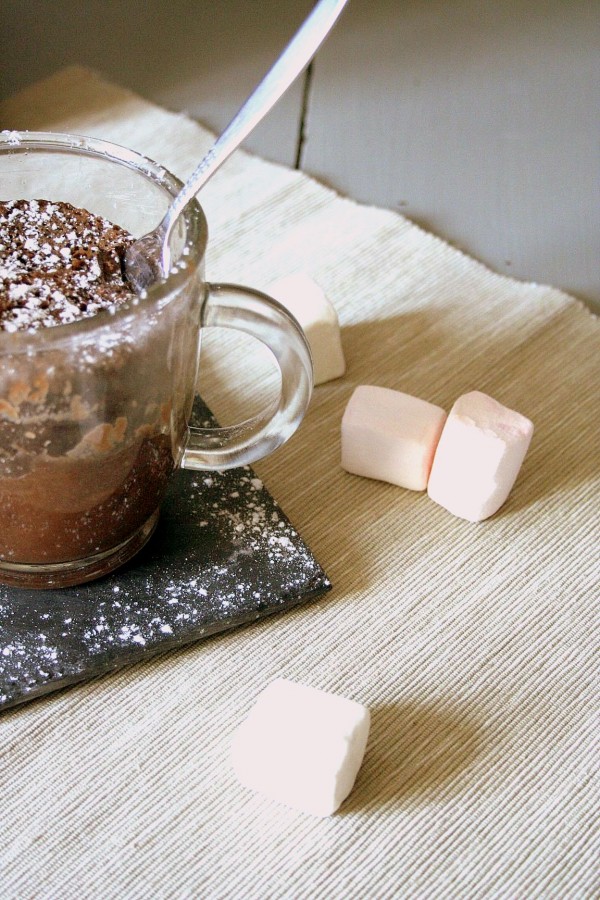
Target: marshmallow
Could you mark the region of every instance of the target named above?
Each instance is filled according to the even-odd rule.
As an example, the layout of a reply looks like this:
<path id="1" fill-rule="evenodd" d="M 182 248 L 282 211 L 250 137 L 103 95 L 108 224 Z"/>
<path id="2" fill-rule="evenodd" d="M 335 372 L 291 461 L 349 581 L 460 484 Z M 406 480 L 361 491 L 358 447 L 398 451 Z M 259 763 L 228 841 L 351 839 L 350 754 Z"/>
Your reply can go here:
<path id="1" fill-rule="evenodd" d="M 434 459 L 428 486 L 429 497 L 455 515 L 473 522 L 482 520 L 494 514 L 506 500 L 515 481 L 527 451 L 533 432 L 533 422 L 520 414 L 505 407 L 484 393 L 473 391 L 458 398 L 451 410 L 441 436 Z"/>
<path id="2" fill-rule="evenodd" d="M 306 274 L 299 273 L 276 280 L 268 287 L 267 292 L 289 310 L 301 326 L 307 338 L 313 359 L 314 375 L 314 384 L 317 385 L 337 378 L 343 375 L 346 369 L 341 340 L 339 323 L 336 311 L 320 286 Z"/>
<path id="3" fill-rule="evenodd" d="M 335 812 L 350 792 L 363 759 L 370 726 L 370 711 L 359 703 L 331 693 L 284 679 L 277 679 L 261 692 L 248 716 L 235 733 L 231 749 L 231 762 L 235 773 L 243 785 L 270 798 L 305 812 L 319 816 L 328 816 Z"/>
<path id="4" fill-rule="evenodd" d="M 342 419 L 341 434 L 341 466 L 350 473 L 386 481 L 412 490 L 421 491 L 426 489 L 434 452 L 446 418 L 446 412 L 438 406 L 404 393 L 381 387 L 363 385 L 356 388 L 348 403 Z"/>

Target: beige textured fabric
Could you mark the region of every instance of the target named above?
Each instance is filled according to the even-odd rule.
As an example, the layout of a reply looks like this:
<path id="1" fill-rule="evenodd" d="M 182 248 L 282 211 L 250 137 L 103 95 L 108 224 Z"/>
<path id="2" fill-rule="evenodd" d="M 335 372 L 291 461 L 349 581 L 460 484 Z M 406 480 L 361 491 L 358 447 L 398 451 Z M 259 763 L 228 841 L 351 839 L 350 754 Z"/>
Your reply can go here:
<path id="1" fill-rule="evenodd" d="M 599 895 L 598 772 L 598 399 L 600 348 L 598 323 L 580 303 L 554 289 L 502 278 L 393 213 L 357 205 L 301 175 L 238 152 L 202 195 L 212 232 L 207 275 L 261 287 L 288 273 L 305 270 L 322 285 L 338 310 L 348 367 L 345 378 L 317 387 L 307 419 L 288 445 L 256 467 L 332 579 L 334 590 L 317 603 L 22 707 L 0 716 L 0 896 L 5 898 L 524 897 L 590 897 Z M 352 476 L 339 468 L 339 434 L 342 411 L 355 386 L 365 382 L 399 389 L 446 407 L 465 390 L 481 389 L 533 419 L 537 432 L 512 495 L 497 516 L 476 525 L 454 518 L 423 495 Z M 238 786 L 226 760 L 231 734 L 265 684 L 280 675 L 357 699 L 372 710 L 372 733 L 355 789 L 337 815 L 321 821 L 266 801 Z M 25 92 L 2 108 L 2 128 L 72 129 L 129 144 L 185 176 L 210 143 L 210 134 L 183 116 L 172 115 L 83 71 L 69 69 Z"/>

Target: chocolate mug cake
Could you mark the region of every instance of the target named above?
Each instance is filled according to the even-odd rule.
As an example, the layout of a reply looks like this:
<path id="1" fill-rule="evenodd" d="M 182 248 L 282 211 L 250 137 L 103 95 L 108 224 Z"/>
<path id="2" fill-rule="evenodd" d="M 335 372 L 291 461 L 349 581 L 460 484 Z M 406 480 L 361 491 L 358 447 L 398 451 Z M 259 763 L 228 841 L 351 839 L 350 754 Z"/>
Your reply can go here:
<path id="1" fill-rule="evenodd" d="M 99 396 L 97 378 L 91 392 L 85 388 L 86 351 L 77 358 L 59 346 L 40 366 L 26 354 L 18 357 L 10 378 L 3 374 L 0 391 L 0 558 L 10 564 L 11 560 L 46 566 L 98 555 L 124 542 L 140 527 L 145 527 L 144 542 L 154 526 L 163 490 L 175 464 L 170 439 L 170 404 L 158 386 L 143 382 L 137 371 L 140 355 L 163 352 L 169 329 L 158 327 L 137 346 L 126 341 L 104 347 L 106 359 L 90 358 L 87 363 L 103 370 L 103 393 Z M 103 218 L 69 204 L 41 199 L 0 202 L 0 332 L 30 332 L 71 323 L 100 314 L 109 315 L 139 300 L 123 276 L 121 260 L 125 248 L 133 239 L 130 234 Z M 135 381 L 135 399 L 125 399 Z M 94 577 L 102 573 L 101 559 Z"/>
<path id="2" fill-rule="evenodd" d="M 312 364 L 306 336 L 291 314 L 266 294 L 236 284 L 210 284 L 204 274 L 208 229 L 203 210 L 194 198 L 180 214 L 169 238 L 172 268 L 138 296 L 124 277 L 122 257 L 130 242 L 154 229 L 183 185 L 165 168 L 130 149 L 82 135 L 47 132 L 0 132 L 0 350 L 0 582 L 30 588 L 66 587 L 112 572 L 135 554 L 152 534 L 171 474 L 176 467 L 205 471 L 248 465 L 269 454 L 286 441 L 300 424 L 312 394 Z M 279 395 L 259 414 L 222 428 L 193 424 L 191 414 L 198 381 L 201 335 L 205 327 L 228 328 L 247 334 L 270 349 L 280 371 Z"/>

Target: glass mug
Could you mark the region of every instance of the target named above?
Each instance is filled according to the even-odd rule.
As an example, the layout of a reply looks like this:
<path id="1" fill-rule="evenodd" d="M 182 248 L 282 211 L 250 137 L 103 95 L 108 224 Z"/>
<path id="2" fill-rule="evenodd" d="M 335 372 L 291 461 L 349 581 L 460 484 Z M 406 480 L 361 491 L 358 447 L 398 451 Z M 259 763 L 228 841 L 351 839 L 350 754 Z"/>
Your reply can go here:
<path id="1" fill-rule="evenodd" d="M 305 336 L 294 318 L 280 304 L 262 293 L 234 285 L 206 283 L 203 273 L 208 227 L 201 207 L 194 199 L 181 216 L 172 237 L 173 268 L 166 280 L 112 315 L 106 311 L 79 321 L 28 332 L 0 332 L 0 582 L 31 588 L 64 587 L 97 578 L 124 564 L 146 543 L 154 529 L 169 478 L 176 467 L 204 470 L 246 465 L 272 452 L 296 430 L 308 405 L 312 388 L 312 364 Z M 43 199 L 67 202 L 113 221 L 138 237 L 155 227 L 182 185 L 162 167 L 128 149 L 86 137 L 53 133 L 5 132 L 0 137 L 0 199 Z M 197 428 L 188 423 L 197 386 L 201 329 L 212 326 L 236 329 L 257 338 L 272 351 L 281 373 L 280 395 L 268 409 L 240 424 L 222 428 Z"/>

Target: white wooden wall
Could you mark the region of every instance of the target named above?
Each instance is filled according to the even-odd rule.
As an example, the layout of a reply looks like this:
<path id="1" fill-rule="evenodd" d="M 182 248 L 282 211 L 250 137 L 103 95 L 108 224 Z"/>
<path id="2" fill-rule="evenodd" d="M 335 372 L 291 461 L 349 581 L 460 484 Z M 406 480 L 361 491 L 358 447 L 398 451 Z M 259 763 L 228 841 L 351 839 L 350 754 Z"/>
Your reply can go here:
<path id="1" fill-rule="evenodd" d="M 359 201 L 394 208 L 500 271 L 561 287 L 600 309 L 600 0 L 380 0 L 352 0 L 312 67 L 300 167 Z M 312 0 L 116 0 L 0 0 L 3 97 L 69 62 L 82 63 L 172 109 L 186 111 L 217 131 L 224 127 L 310 9 Z M 290 166 L 297 163 L 304 83 L 299 81 L 246 143 L 249 149 Z"/>

